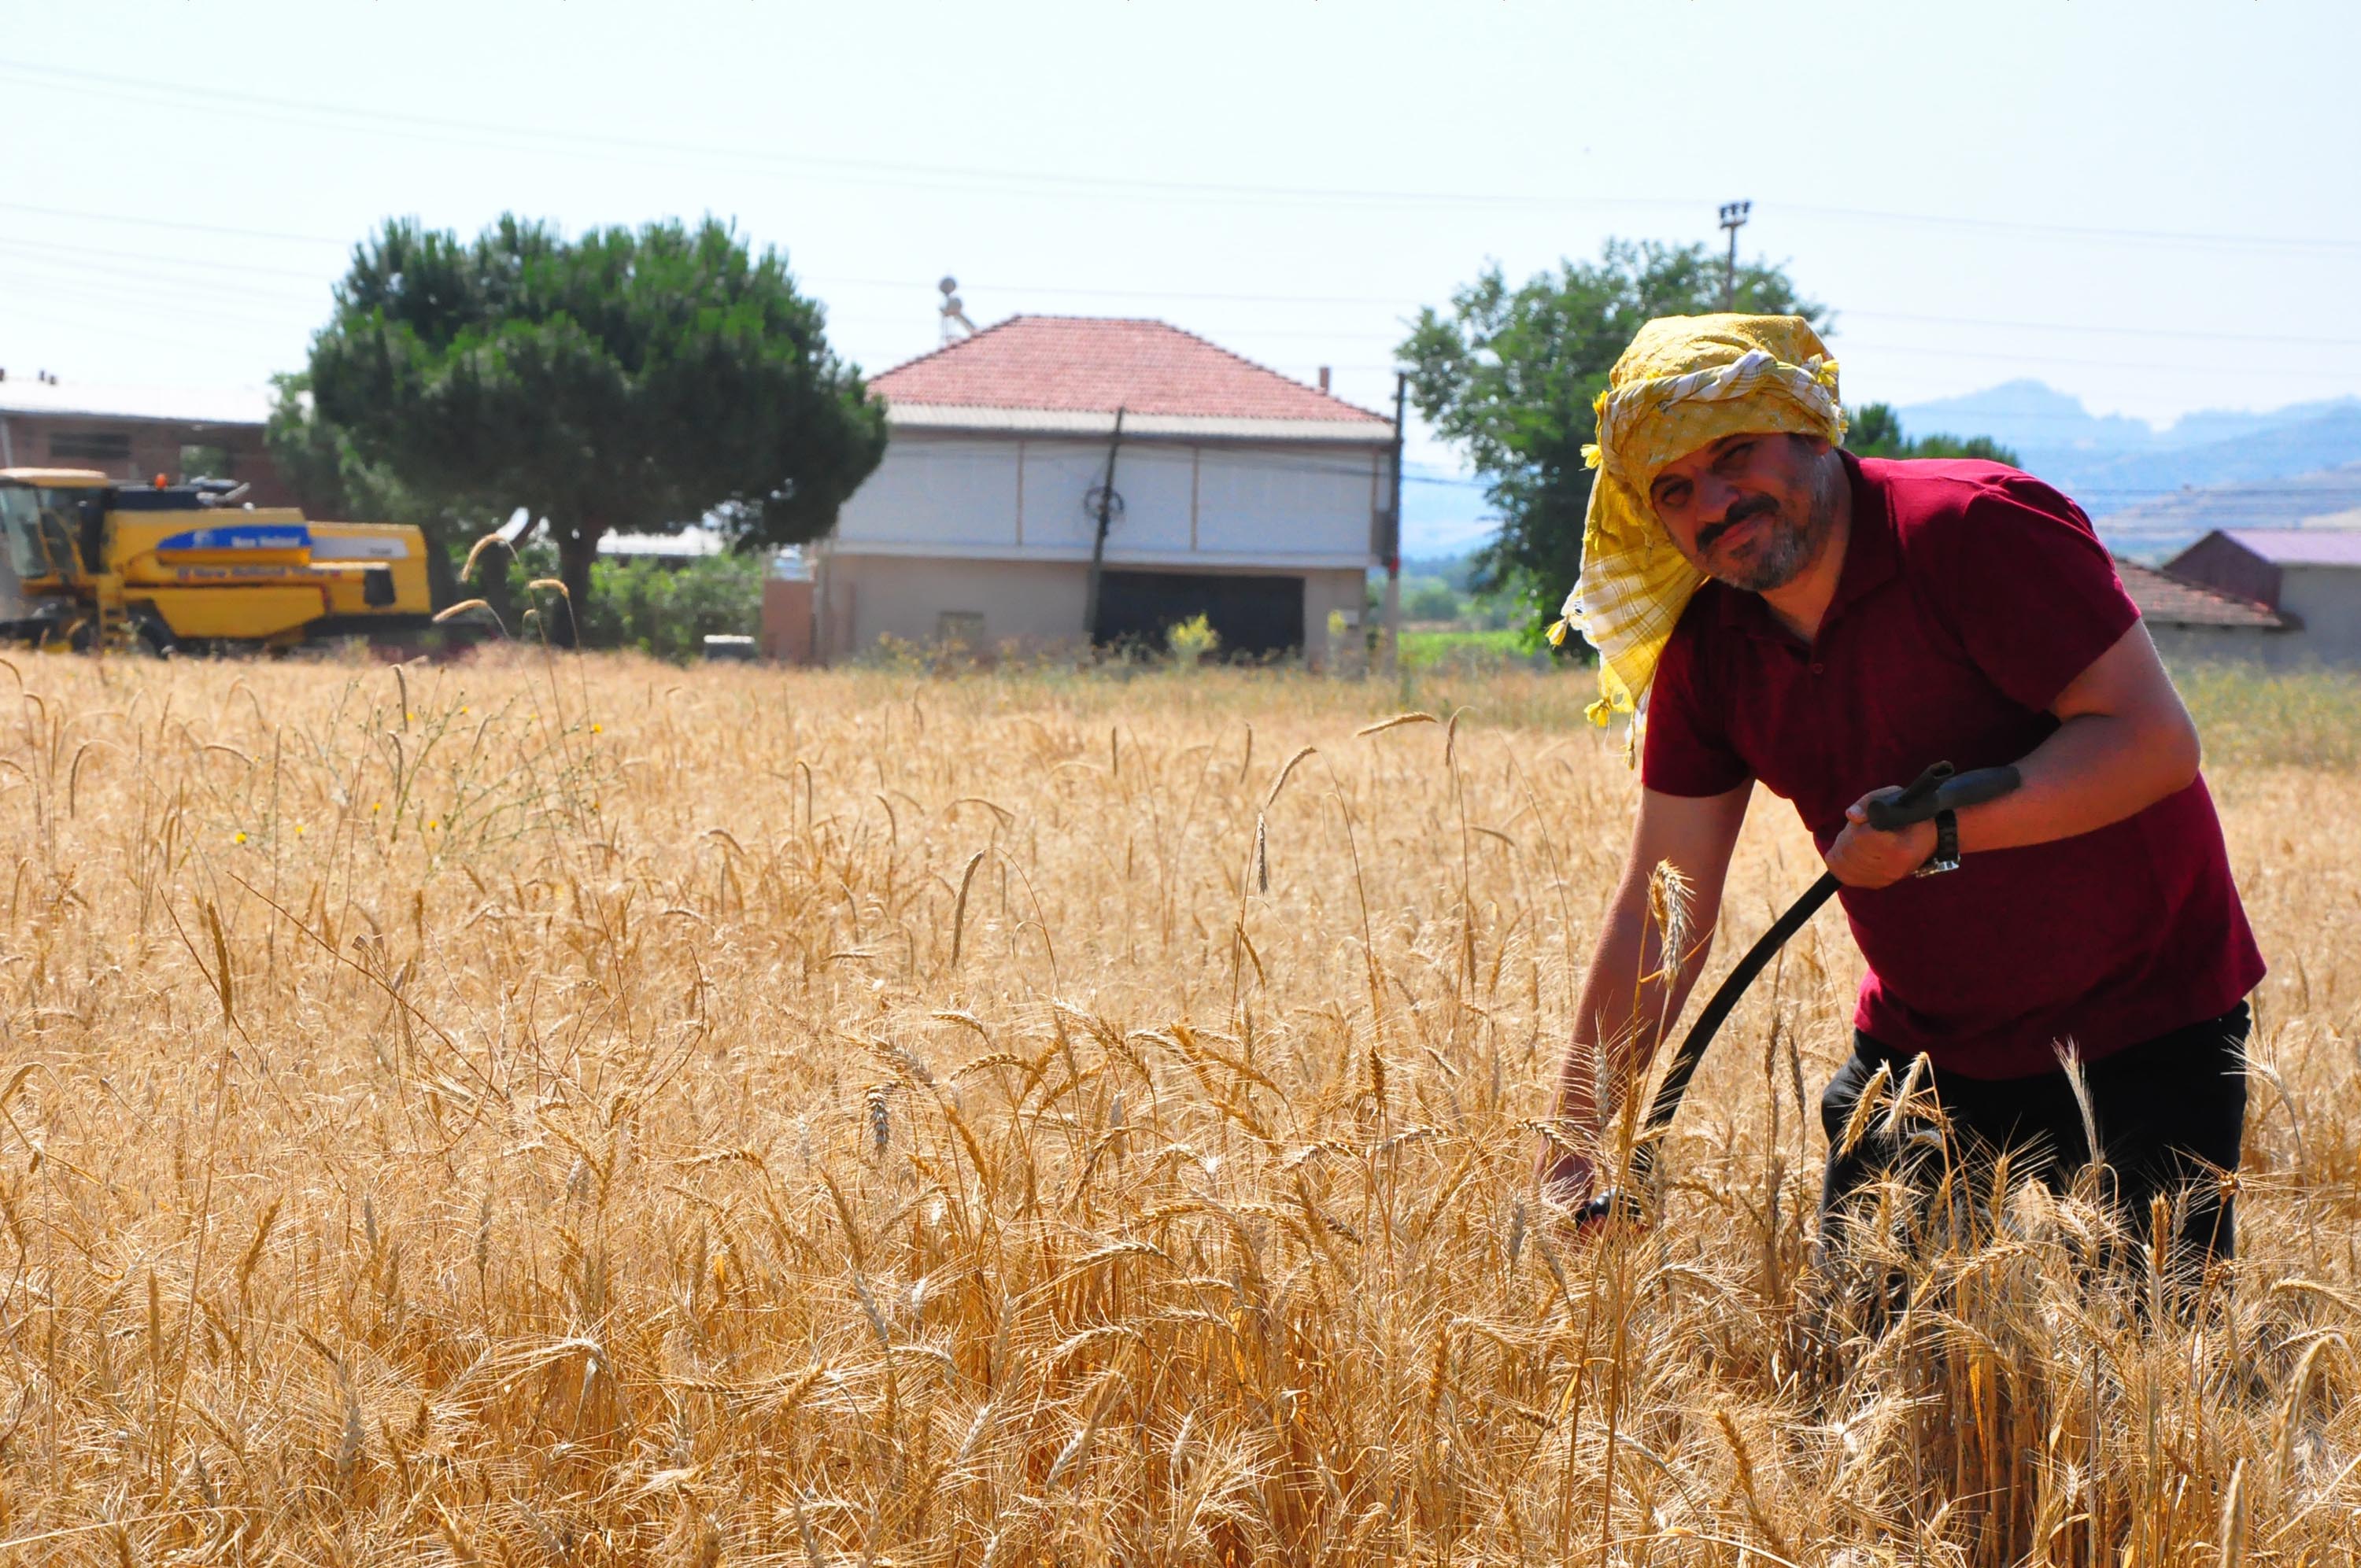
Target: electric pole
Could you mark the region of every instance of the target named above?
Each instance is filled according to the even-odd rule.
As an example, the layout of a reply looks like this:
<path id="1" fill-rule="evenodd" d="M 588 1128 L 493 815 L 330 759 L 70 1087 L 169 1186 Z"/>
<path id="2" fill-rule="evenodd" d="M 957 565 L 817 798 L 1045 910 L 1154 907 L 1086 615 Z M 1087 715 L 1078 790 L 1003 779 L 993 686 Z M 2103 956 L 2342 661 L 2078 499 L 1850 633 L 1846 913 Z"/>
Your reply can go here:
<path id="1" fill-rule="evenodd" d="M 1112 520 L 1122 510 L 1123 503 L 1113 485 L 1124 423 L 1124 408 L 1117 407 L 1104 479 L 1086 498 L 1086 505 L 1095 521 L 1093 547 L 1087 578 L 1084 630 L 1085 640 L 1094 642 L 1097 637 L 1103 559 Z"/>
<path id="2" fill-rule="evenodd" d="M 1398 674 L 1400 622 L 1400 591 L 1401 521 L 1407 372 L 1398 372 L 1391 466 L 1390 500 L 1381 540 L 1381 554 L 1387 576 L 1383 599 L 1382 672 L 1389 680 Z"/>
<path id="3" fill-rule="evenodd" d="M 1734 311 L 1736 301 L 1736 257 L 1739 229 L 1748 222 L 1751 212 L 1751 200 L 1723 203 L 1719 209 L 1719 226 L 1729 234 L 1728 254 L 1726 263 L 1723 309 L 1726 313 Z"/>

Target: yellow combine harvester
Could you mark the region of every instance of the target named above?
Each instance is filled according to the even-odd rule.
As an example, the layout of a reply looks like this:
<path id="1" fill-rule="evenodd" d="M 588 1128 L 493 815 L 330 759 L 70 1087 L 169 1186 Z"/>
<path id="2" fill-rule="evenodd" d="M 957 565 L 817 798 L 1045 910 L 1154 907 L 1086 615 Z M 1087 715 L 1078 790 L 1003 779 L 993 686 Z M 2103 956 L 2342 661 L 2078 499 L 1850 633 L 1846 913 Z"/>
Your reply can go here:
<path id="1" fill-rule="evenodd" d="M 127 486 L 93 470 L 0 468 L 0 528 L 30 614 L 0 623 L 0 635 L 42 646 L 79 649 L 140 642 L 155 652 L 241 646 L 280 650 L 324 638 L 412 631 L 428 624 L 431 606 L 423 535 L 415 526 L 307 521 L 295 508 L 260 509 L 236 504 L 243 487 L 204 478 L 180 485 Z"/>

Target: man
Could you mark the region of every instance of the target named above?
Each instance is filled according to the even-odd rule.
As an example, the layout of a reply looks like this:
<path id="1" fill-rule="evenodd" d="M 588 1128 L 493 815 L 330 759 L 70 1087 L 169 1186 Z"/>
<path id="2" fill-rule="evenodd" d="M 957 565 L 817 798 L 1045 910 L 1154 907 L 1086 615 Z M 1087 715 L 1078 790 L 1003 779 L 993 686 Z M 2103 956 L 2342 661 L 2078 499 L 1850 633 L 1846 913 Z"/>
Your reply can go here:
<path id="1" fill-rule="evenodd" d="M 2245 1001 L 2265 970 L 2233 884 L 2190 718 L 2088 519 L 2060 494 L 2016 470 L 1981 461 L 1863 461 L 1843 452 L 1835 366 L 1802 319 L 1716 315 L 1652 321 L 1619 361 L 1602 397 L 1583 570 L 1566 615 L 1600 651 L 1603 696 L 1592 717 L 1635 709 L 1642 789 L 1630 855 L 1592 957 L 1560 1089 L 1559 1115 L 1594 1139 L 1639 1077 L 1703 964 L 1702 947 L 1667 965 L 1646 912 L 1652 870 L 1670 861 L 1694 887 L 1690 929 L 1711 934 L 1734 844 L 1756 782 L 1794 803 L 1830 870 L 1868 968 L 1856 1008 L 1856 1046 L 1821 1104 L 1831 1144 L 1822 1206 L 1822 1238 L 1893 1150 L 1840 1137 L 1879 1068 L 1899 1081 L 1920 1053 L 1960 1151 L 2046 1148 L 2053 1185 L 2088 1161 L 2084 1125 L 2058 1053 L 2082 1062 L 2116 1206 L 2142 1235 L 2155 1194 L 2176 1200 L 2178 1253 L 2191 1262 L 2231 1253 L 2234 1212 L 2214 1175 L 2237 1167 L 2244 1112 Z M 1940 760 L 1964 770 L 2015 763 L 2023 784 L 2005 797 L 1892 833 L 1868 827 L 1863 803 Z M 1551 1196 L 1579 1203 L 1598 1176 L 1590 1158 L 1553 1146 L 1542 1159 Z"/>

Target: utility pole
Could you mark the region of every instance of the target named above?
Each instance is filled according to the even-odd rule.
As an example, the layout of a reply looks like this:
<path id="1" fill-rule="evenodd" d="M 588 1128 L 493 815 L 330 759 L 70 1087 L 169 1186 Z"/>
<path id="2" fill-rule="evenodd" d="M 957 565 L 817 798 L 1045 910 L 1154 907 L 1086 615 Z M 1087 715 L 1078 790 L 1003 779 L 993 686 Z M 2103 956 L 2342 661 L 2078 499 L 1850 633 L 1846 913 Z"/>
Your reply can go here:
<path id="1" fill-rule="evenodd" d="M 1111 523 L 1124 504 L 1112 485 L 1122 435 L 1125 411 L 1120 405 L 1115 413 L 1112 438 L 1103 481 L 1085 500 L 1095 520 L 1094 543 L 1088 574 L 1083 632 L 1086 640 L 1095 641 L 1098 624 L 1103 557 Z"/>
<path id="2" fill-rule="evenodd" d="M 1398 371 L 1391 466 L 1390 501 L 1384 523 L 1380 552 L 1387 575 L 1383 598 L 1382 671 L 1389 680 L 1398 674 L 1400 597 L 1400 592 L 1401 521 L 1407 373 Z"/>
<path id="3" fill-rule="evenodd" d="M 1725 271 L 1725 283 L 1723 307 L 1726 313 L 1734 311 L 1736 301 L 1736 257 L 1739 229 L 1748 222 L 1751 212 L 1751 200 L 1723 203 L 1719 209 L 1719 226 L 1729 234 L 1729 243 Z"/>

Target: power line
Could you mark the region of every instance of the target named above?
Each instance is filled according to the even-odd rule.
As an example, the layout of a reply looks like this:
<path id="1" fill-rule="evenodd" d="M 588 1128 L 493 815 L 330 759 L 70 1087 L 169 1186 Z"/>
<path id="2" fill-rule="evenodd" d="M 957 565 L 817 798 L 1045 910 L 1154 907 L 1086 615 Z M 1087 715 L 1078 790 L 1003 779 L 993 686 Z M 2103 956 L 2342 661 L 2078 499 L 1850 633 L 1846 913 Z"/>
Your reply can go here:
<path id="1" fill-rule="evenodd" d="M 1839 320 L 1855 316 L 1875 320 L 1986 328 L 1993 327 L 2081 334 L 2286 345 L 2303 346 L 2361 346 L 2361 338 L 2220 332 L 2197 329 L 2045 322 L 1890 313 L 1846 308 L 1835 313 Z"/>
<path id="2" fill-rule="evenodd" d="M 0 59 L 0 71 L 28 85 L 68 93 L 59 82 L 93 85 L 173 101 L 177 105 L 224 115 L 341 123 L 348 128 L 450 142 L 452 133 L 510 137 L 540 151 L 585 156 L 597 149 L 729 160 L 876 179 L 881 176 L 972 186 L 979 181 L 1013 182 L 1095 194 L 1344 204 L 1693 211 L 1708 203 L 1688 199 L 1493 193 L 1223 183 L 835 158 L 462 119 L 422 116 L 304 100 L 225 94 L 173 83 Z M 1852 221 L 1908 224 L 2076 240 L 2254 248 L 2361 249 L 2361 238 L 2224 234 L 2059 224 L 1782 203 L 1785 213 Z"/>
<path id="3" fill-rule="evenodd" d="M 319 269 L 295 269 L 166 255 L 151 252 L 70 245 L 52 240 L 0 239 L 0 248 L 22 252 L 34 257 L 76 257 L 119 260 L 159 262 L 169 266 L 256 277 L 280 278 L 314 283 L 328 280 Z"/>
<path id="4" fill-rule="evenodd" d="M 1869 319 L 1978 327 L 2182 338 L 2202 341 L 2340 347 L 2361 346 L 2361 339 L 2128 327 L 1861 311 L 1843 313 Z M 2208 373 L 2247 372 L 2347 379 L 2347 372 L 2283 367 L 2196 365 L 1866 342 L 1837 336 L 1840 349 L 2109 368 L 2180 369 Z M 1291 303 L 1400 303 L 1393 299 L 1128 289 L 1079 288 L 1058 284 L 977 284 L 1011 294 L 1047 293 L 1093 297 Z M 94 247 L 66 246 L 22 240 L 0 240 L 0 254 L 15 253 L 36 263 L 45 252 L 200 268 L 208 271 L 331 282 L 316 273 Z M 1313 330 L 1243 327 L 1240 335 L 1326 342 L 1356 334 L 1349 328 Z M 912 280 L 840 278 L 826 274 L 805 274 L 805 285 L 917 288 Z M 111 267 L 87 260 L 81 269 L 166 282 L 177 282 L 154 266 Z M 838 323 L 889 324 L 889 318 L 830 313 Z M 278 291 L 236 291 L 253 300 L 276 303 L 288 297 Z M 1373 372 L 1394 367 L 1357 362 L 1334 367 Z M 201 287 L 216 293 L 226 286 L 205 281 Z M 75 214 L 110 222 L 113 214 Z"/>
<path id="5" fill-rule="evenodd" d="M 1781 211 L 1815 216 L 1887 223 L 1897 221 L 1990 232 L 2117 241 L 2142 241 L 2194 245 L 2211 247 L 2262 247 L 2348 249 L 2361 248 L 2361 238 L 2217 234 L 2038 223 L 2024 220 L 1991 219 L 1945 214 L 1898 212 L 1782 203 Z"/>
<path id="6" fill-rule="evenodd" d="M 2334 380 L 2350 384 L 2360 378 L 2351 367 L 2330 369 L 2252 365 L 2213 365 L 2170 361 L 2129 361 L 1990 350 L 1960 349 L 1917 345 L 1866 343 L 1856 340 L 1839 340 L 1837 357 L 1842 361 L 1853 348 L 1876 353 L 1916 355 L 1929 357 L 2097 367 L 2180 371 L 2210 374 L 2258 374 Z"/>
<path id="7" fill-rule="evenodd" d="M 1926 324 L 2331 348 L 2361 347 L 2361 338 L 2230 332 L 2198 329 L 2034 321 L 1846 309 L 1836 317 Z M 1420 302 L 1404 296 L 1225 291 L 1068 285 L 1057 282 L 985 282 L 971 286 L 1011 295 L 1048 294 L 1071 297 L 1304 305 L 1375 306 L 1410 310 Z M 50 252 L 220 272 L 333 283 L 320 272 L 114 248 L 16 239 L 0 241 L 0 247 L 34 255 Z M 276 239 L 314 237 L 179 224 L 126 215 L 0 202 L 0 209 L 108 223 L 125 223 Z M 935 286 L 923 280 L 801 272 L 797 280 L 807 287 L 930 290 Z M 2108 360 L 2059 359 L 2052 361 L 2110 367 L 2175 368 L 2179 366 Z M 1347 328 L 1334 332 L 1251 329 L 1265 336 L 1323 338 L 1347 335 Z M 1913 347 L 1907 351 L 1956 356 L 1968 351 Z M 833 319 L 883 323 L 884 318 L 837 315 Z M 1836 336 L 1845 346 L 1880 347 Z M 2034 357 L 1979 351 L 1983 357 Z M 1392 368 L 1362 364 L 1350 368 L 1374 370 Z M 162 278 L 152 267 L 139 269 L 143 275 Z M 2211 371 L 2220 367 L 2188 367 Z"/>
<path id="8" fill-rule="evenodd" d="M 116 214 L 20 203 L 0 201 L 0 210 L 22 213 L 33 215 L 83 220 L 236 237 L 346 247 L 351 241 L 324 236 L 192 223 L 144 215 Z"/>
<path id="9" fill-rule="evenodd" d="M 183 319 L 208 319 L 266 332 L 310 329 L 301 323 L 227 312 L 194 302 L 134 289 L 126 291 L 121 284 L 93 286 L 38 278 L 44 296 L 101 306 L 117 313 Z M 39 304 L 16 304 L 20 312 L 38 319 L 45 308 Z M 0 277 L 9 276 L 5 268 L 0 268 Z M 21 288 L 8 291 L 21 297 Z"/>

